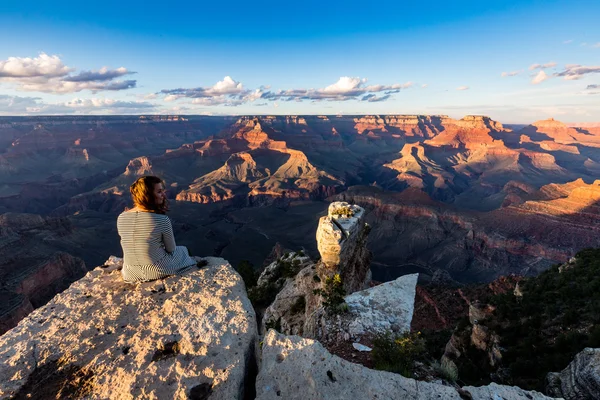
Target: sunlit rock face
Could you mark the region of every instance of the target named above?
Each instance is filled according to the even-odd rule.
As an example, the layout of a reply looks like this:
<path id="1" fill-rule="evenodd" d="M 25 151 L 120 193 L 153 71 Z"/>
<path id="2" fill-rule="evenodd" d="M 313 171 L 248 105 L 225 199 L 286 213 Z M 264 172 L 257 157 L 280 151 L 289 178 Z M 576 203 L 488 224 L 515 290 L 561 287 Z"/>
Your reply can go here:
<path id="1" fill-rule="evenodd" d="M 262 349 L 262 362 L 256 385 L 257 400 L 286 399 L 367 399 L 376 398 L 419 399 L 460 399 L 469 398 L 473 400 L 516 399 L 542 400 L 550 398 L 534 391 L 526 391 L 519 388 L 494 384 L 481 387 L 463 387 L 460 392 L 454 387 L 406 378 L 398 374 L 381 371 L 372 370 L 357 364 L 349 362 L 331 354 L 318 342 L 296 336 L 284 336 L 271 329 L 264 338 Z"/>
<path id="2" fill-rule="evenodd" d="M 133 398 L 179 399 L 190 398 L 241 399 L 246 395 L 244 388 L 251 376 L 257 331 L 254 311 L 247 297 L 242 279 L 224 259 L 207 257 L 208 265 L 179 276 L 173 276 L 162 280 L 134 285 L 124 283 L 118 268 L 123 261 L 112 257 L 104 267 L 96 268 L 46 305 L 33 312 L 16 327 L 0 337 L 0 398 L 96 398 L 100 399 Z"/>
<path id="3" fill-rule="evenodd" d="M 320 219 L 316 235 L 318 249 L 321 256 L 321 261 L 325 269 L 341 275 L 347 294 L 365 288 L 370 278 L 370 253 L 366 247 L 366 240 L 371 228 L 364 221 L 364 209 L 356 205 L 351 205 L 345 202 L 332 202 L 328 209 L 328 215 Z"/>

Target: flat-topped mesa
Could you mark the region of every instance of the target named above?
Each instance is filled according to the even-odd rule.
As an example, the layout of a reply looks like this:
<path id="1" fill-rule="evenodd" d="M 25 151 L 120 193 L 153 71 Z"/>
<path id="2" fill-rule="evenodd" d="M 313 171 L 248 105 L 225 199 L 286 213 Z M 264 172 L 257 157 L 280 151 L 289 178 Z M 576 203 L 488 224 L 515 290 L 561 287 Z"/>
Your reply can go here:
<path id="1" fill-rule="evenodd" d="M 338 272 L 341 276 L 347 293 L 351 293 L 365 288 L 370 278 L 370 253 L 365 246 L 370 227 L 364 221 L 365 210 L 361 207 L 343 202 L 332 202 L 329 207 L 327 216 L 321 217 L 316 235 L 318 249 L 321 256 L 321 264 L 324 268 L 323 275 L 330 275 Z"/>
<path id="2" fill-rule="evenodd" d="M 549 118 L 545 120 L 539 120 L 531 124 L 533 126 L 540 128 L 568 128 L 568 127 L 565 123 L 558 121 L 553 118 Z"/>
<path id="3" fill-rule="evenodd" d="M 471 128 L 469 129 L 478 128 L 485 128 L 489 129 L 493 131 L 500 131 L 504 130 L 503 125 L 499 122 L 495 121 L 488 116 L 480 115 L 468 115 L 457 121 L 456 120 L 455 124 L 463 128 Z"/>

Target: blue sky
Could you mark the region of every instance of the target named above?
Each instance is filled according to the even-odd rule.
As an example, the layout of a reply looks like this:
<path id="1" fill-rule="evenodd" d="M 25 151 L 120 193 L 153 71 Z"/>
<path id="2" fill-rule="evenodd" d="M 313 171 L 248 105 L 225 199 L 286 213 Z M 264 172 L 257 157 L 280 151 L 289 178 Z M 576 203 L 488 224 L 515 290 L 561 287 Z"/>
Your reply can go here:
<path id="1" fill-rule="evenodd" d="M 550 117 L 569 122 L 600 121 L 600 2 L 595 0 L 579 1 L 492 1 L 346 2 L 310 0 L 296 3 L 278 1 L 248 2 L 173 2 L 121 1 L 87 2 L 23 1 L 0 5 L 0 115 L 172 113 L 181 114 L 447 114 L 456 118 L 469 114 L 485 114 L 506 123 L 527 123 Z"/>

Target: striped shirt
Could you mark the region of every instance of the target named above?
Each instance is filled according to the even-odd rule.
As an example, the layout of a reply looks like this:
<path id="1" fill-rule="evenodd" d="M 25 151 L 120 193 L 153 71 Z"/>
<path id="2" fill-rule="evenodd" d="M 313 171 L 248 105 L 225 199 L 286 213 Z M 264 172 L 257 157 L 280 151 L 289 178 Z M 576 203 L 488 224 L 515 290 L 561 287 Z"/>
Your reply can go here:
<path id="1" fill-rule="evenodd" d="M 127 211 L 120 214 L 117 220 L 117 226 L 120 237 L 124 256 L 122 274 L 125 281 L 132 282 L 150 281 L 181 273 L 197 264 L 189 255 L 186 246 L 176 246 L 171 220 L 165 215 L 148 212 L 134 211 Z"/>

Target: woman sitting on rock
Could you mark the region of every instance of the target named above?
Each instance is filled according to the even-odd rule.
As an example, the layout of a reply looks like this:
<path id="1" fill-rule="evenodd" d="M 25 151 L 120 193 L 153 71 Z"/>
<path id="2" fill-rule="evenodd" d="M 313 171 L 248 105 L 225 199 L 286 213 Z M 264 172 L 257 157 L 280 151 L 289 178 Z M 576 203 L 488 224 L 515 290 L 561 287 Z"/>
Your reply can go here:
<path id="1" fill-rule="evenodd" d="M 168 202 L 163 181 L 159 178 L 154 176 L 143 176 L 135 181 L 130 187 L 134 208 L 125 211 L 118 216 L 117 226 L 124 255 L 122 273 L 125 282 L 141 282 L 159 279 L 184 272 L 196 265 L 196 261 L 190 257 L 187 248 L 183 246 L 176 246 L 171 221 L 165 214 L 168 210 Z"/>

